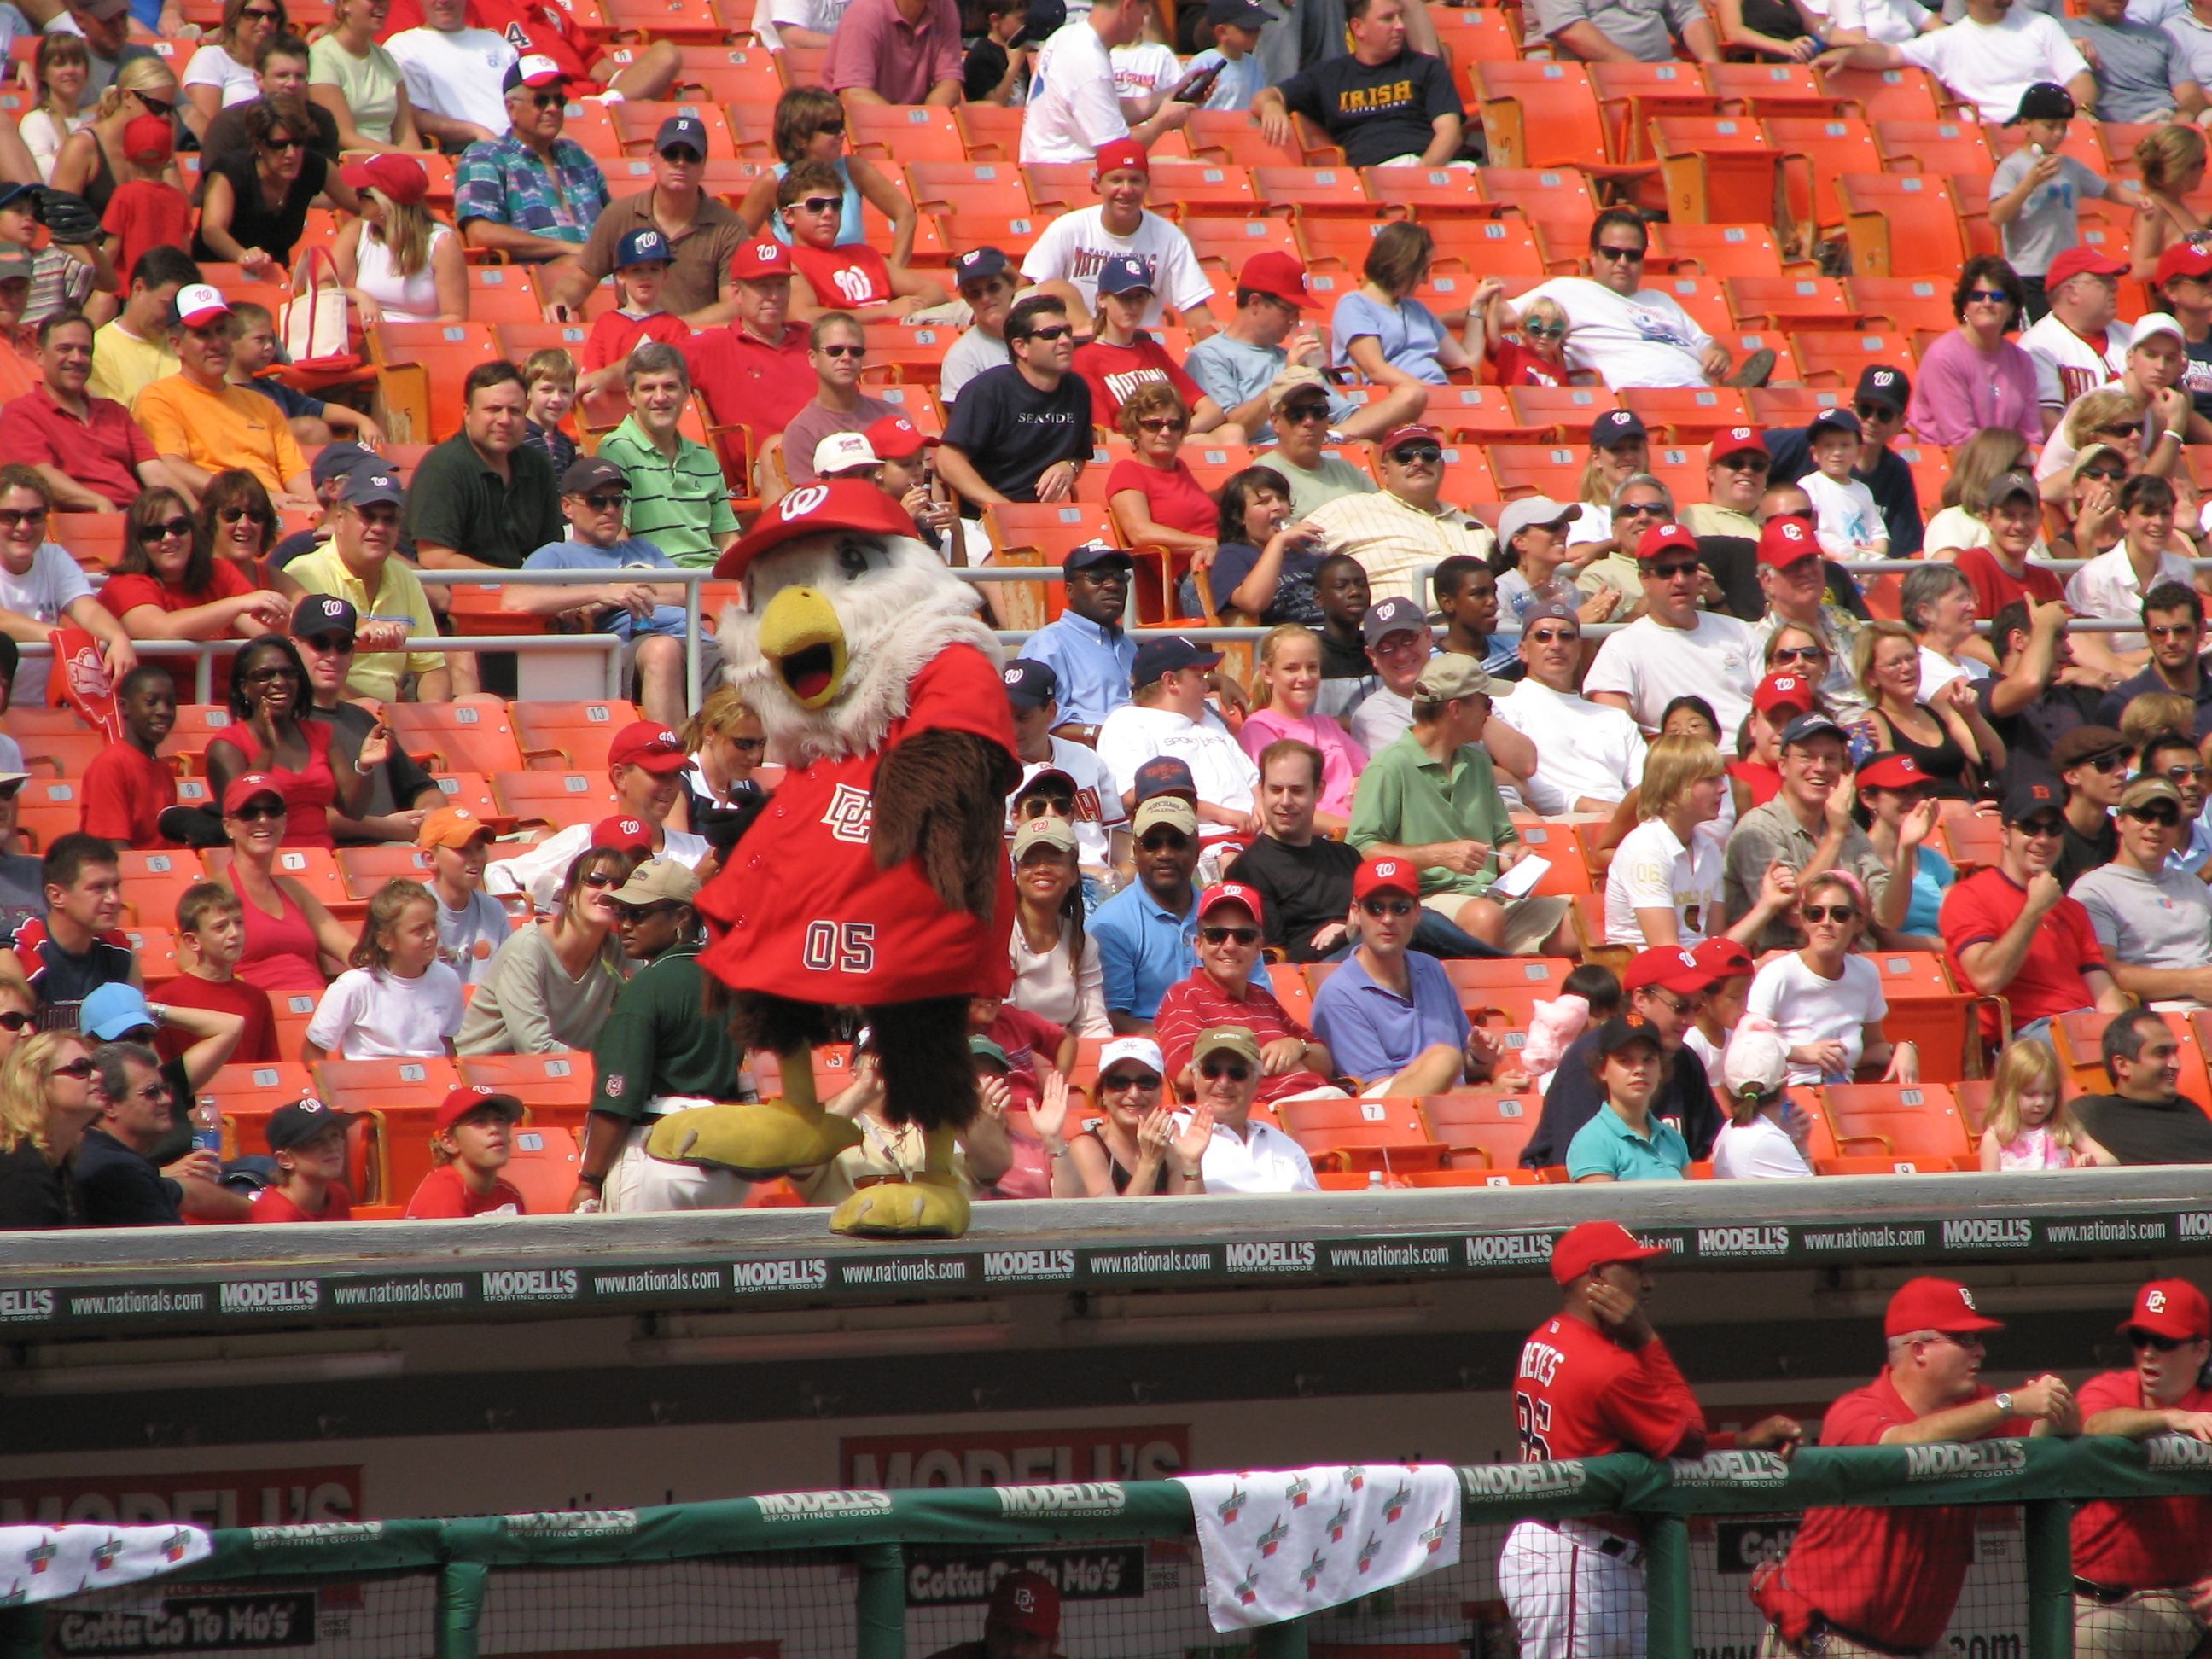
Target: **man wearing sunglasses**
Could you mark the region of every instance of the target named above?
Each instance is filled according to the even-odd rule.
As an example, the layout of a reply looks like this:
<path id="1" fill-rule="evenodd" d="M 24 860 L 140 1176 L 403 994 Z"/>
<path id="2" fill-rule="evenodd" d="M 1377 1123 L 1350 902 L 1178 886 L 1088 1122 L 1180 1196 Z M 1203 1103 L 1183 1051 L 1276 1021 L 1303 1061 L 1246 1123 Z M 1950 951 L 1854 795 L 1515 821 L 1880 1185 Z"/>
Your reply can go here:
<path id="1" fill-rule="evenodd" d="M 1695 536 L 1682 526 L 1663 521 L 1644 531 L 1635 549 L 1645 613 L 1602 642 L 1584 678 L 1583 691 L 1592 701 L 1621 708 L 1631 715 L 1647 736 L 1656 736 L 1664 708 L 1676 697 L 1688 694 L 1704 697 L 1712 708 L 1724 733 L 1735 732 L 1749 714 L 1759 653 L 1748 626 L 1733 617 L 1699 608 L 1699 597 L 1710 579 Z"/>
<path id="2" fill-rule="evenodd" d="M 1458 555 L 1486 561 L 1496 543 L 1492 531 L 1474 516 L 1440 498 L 1444 477 L 1444 451 L 1438 433 L 1424 424 L 1397 427 L 1385 436 L 1374 452 L 1383 485 L 1379 493 L 1342 495 L 1314 509 L 1308 516 L 1320 532 L 1329 551 L 1355 557 L 1366 572 L 1376 600 L 1394 597 L 1421 600 L 1420 571 Z"/>
<path id="3" fill-rule="evenodd" d="M 562 267 L 549 285 L 551 305 L 579 319 L 590 295 L 616 267 L 625 238 L 643 229 L 659 232 L 670 262 L 660 295 L 662 307 L 696 330 L 732 321 L 738 309 L 732 261 L 748 239 L 744 222 L 730 206 L 701 187 L 708 143 L 704 124 L 696 116 L 674 114 L 664 120 L 657 131 L 651 161 L 653 185 L 648 190 L 613 200 L 592 224 L 589 238 L 573 264 Z"/>
<path id="4" fill-rule="evenodd" d="M 2003 835 L 1997 863 L 1954 883 L 1942 902 L 1939 920 L 1948 956 L 1962 985 L 1982 997 L 2004 996 L 2011 1009 L 2013 1035 L 2046 1040 L 2051 1022 L 2058 1014 L 2092 1008 L 2116 1014 L 2133 1006 L 2112 976 L 2087 909 L 2066 893 L 2051 871 L 2059 855 L 2063 824 L 2060 785 L 2030 778 L 2012 783 L 2001 805 Z M 1995 1009 L 1984 1006 L 1980 1014 L 1984 1041 L 1995 1043 L 2002 1035 Z"/>
<path id="5" fill-rule="evenodd" d="M 2132 747 L 2118 730 L 2100 726 L 2082 726 L 2069 731 L 2053 746 L 2050 764 L 2064 787 L 2061 851 L 2052 871 L 2063 889 L 2069 890 L 2079 877 L 2109 862 L 2118 851 L 2118 838 L 2112 817 L 2128 787 Z"/>
<path id="6" fill-rule="evenodd" d="M 2180 1497 L 2084 1503 L 2075 1512 L 2071 1528 L 2077 1653 L 2115 1658 L 2191 1653 L 2201 1645 L 2212 1618 L 2212 1498 Z M 2083 1384 L 2077 1396 L 2084 1434 L 2121 1436 L 2139 1441 L 2171 1435 L 2212 1442 L 2212 1391 L 2203 1387 L 2203 1370 L 2212 1354 L 2212 1308 L 2201 1289 L 2185 1279 L 2166 1279 L 2141 1286 L 2130 1316 L 2117 1328 L 2133 1352 L 2132 1366 L 2102 1373 Z"/>
<path id="7" fill-rule="evenodd" d="M 2185 838 L 2185 816 L 2180 792 L 2166 777 L 2144 775 L 2128 785 L 2118 805 L 2117 848 L 2112 861 L 2080 877 L 2070 894 L 2085 906 L 2114 980 L 2144 1003 L 2180 1001 L 2212 1006 L 2212 894 L 2196 876 L 2169 867 L 2168 856 Z"/>
<path id="8" fill-rule="evenodd" d="M 2148 694 L 2172 694 L 2187 697 L 2197 709 L 2192 735 L 2199 738 L 2212 735 L 2212 678 L 2201 658 L 2204 646 L 2204 602 L 2190 577 L 2149 584 L 2143 592 L 2138 609 L 2151 659 L 2141 672 L 2105 694 L 2095 717 L 2097 723 L 2117 726 L 2127 705 L 2138 696 Z"/>
<path id="9" fill-rule="evenodd" d="M 2101 1057 L 2112 1086 L 2109 1093 L 2078 1095 L 2069 1103 L 2093 1140 L 2112 1154 L 2122 1166 L 2212 1163 L 2212 1116 L 2179 1092 L 2179 1041 L 2165 1017 L 2154 1009 L 2130 1006 L 2107 1024 L 2101 1041 Z"/>
<path id="10" fill-rule="evenodd" d="M 898 418 L 905 412 L 901 405 L 864 395 L 859 389 L 866 362 L 866 335 L 860 323 L 847 310 L 825 310 L 817 313 L 810 327 L 808 356 L 817 380 L 814 398 L 794 415 L 784 428 L 783 466 L 793 485 L 813 482 L 818 475 L 814 457 L 822 440 L 836 433 L 864 434 L 878 421 Z"/>
<path id="11" fill-rule="evenodd" d="M 1200 856 L 1199 821 L 1191 802 L 1175 794 L 1161 794 L 1139 803 L 1131 816 L 1135 881 L 1097 907 L 1090 933 L 1097 940 L 1103 989 L 1109 1020 L 1116 1035 L 1152 1036 L 1158 1006 L 1170 988 L 1186 977 L 1195 959 L 1198 895 L 1192 883 Z"/>
<path id="12" fill-rule="evenodd" d="M 1209 888 L 1198 902 L 1197 963 L 1192 974 L 1164 994 L 1154 1019 L 1156 1035 L 1165 1058 L 1166 1074 L 1183 1093 L 1195 1097 L 1200 1092 L 1194 1045 L 1201 1032 L 1232 1024 L 1249 1030 L 1257 1047 L 1260 1071 L 1256 1097 L 1272 1105 L 1287 1099 L 1343 1097 L 1328 1080 L 1334 1066 L 1328 1049 L 1274 998 L 1263 969 L 1255 981 L 1255 970 L 1260 960 L 1265 904 L 1256 889 L 1231 881 Z"/>
<path id="13" fill-rule="evenodd" d="M 1581 665 L 1581 619 L 1575 607 L 1555 600 L 1533 606 L 1522 618 L 1518 651 L 1525 677 L 1496 702 L 1497 718 L 1528 738 L 1541 759 L 1536 772 L 1524 778 L 1522 793 L 1529 805 L 1548 817 L 1570 812 L 1610 814 L 1641 778 L 1646 746 L 1633 720 L 1622 710 L 1586 699 L 1576 687 Z"/>
<path id="14" fill-rule="evenodd" d="M 270 398 L 228 381 L 238 324 L 220 289 L 206 283 L 180 289 L 169 326 L 169 344 L 179 362 L 179 373 L 153 382 L 140 393 L 133 411 L 167 467 L 195 491 L 204 490 L 216 473 L 234 469 L 250 471 L 264 484 L 278 512 L 313 512 L 315 506 L 306 459 L 281 411 Z"/>
<path id="15" fill-rule="evenodd" d="M 552 58 L 533 53 L 507 67 L 502 82 L 504 131 L 499 136 L 477 138 L 462 154 L 455 171 L 454 219 L 468 247 L 502 252 L 514 260 L 538 262 L 568 258 L 575 255 L 609 204 L 610 194 L 603 171 L 580 144 L 563 135 L 569 82 Z M 426 0 L 427 18 L 453 0 Z M 419 122 L 427 126 L 421 103 L 416 105 Z"/>
<path id="16" fill-rule="evenodd" d="M 1307 1154 L 1287 1133 L 1249 1115 L 1261 1085 L 1263 1062 L 1259 1039 L 1244 1025 L 1224 1025 L 1200 1032 L 1191 1043 L 1189 1066 L 1195 1101 L 1170 1149 L 1178 1176 L 1206 1193 L 1277 1194 L 1319 1191 Z"/>
<path id="17" fill-rule="evenodd" d="M 964 503 L 977 507 L 1013 501 L 1049 502 L 1073 500 L 1075 482 L 1091 453 L 1092 410 L 1089 386 L 1073 371 L 1073 330 L 1065 301 L 1051 294 L 1030 294 L 1017 302 L 1008 315 L 1005 333 L 1012 361 L 969 381 L 950 417 L 938 457 L 939 471 Z"/>
<path id="18" fill-rule="evenodd" d="M 1413 860 L 1385 852 L 1364 859 L 1354 878 L 1347 922 L 1358 946 L 1324 981 L 1314 1001 L 1313 1026 L 1341 1074 L 1364 1081 L 1368 1096 L 1416 1096 L 1448 1091 L 1468 1076 L 1472 1025 L 1449 976 L 1436 957 L 1410 948 L 1425 909 L 1420 900 L 1423 873 Z"/>

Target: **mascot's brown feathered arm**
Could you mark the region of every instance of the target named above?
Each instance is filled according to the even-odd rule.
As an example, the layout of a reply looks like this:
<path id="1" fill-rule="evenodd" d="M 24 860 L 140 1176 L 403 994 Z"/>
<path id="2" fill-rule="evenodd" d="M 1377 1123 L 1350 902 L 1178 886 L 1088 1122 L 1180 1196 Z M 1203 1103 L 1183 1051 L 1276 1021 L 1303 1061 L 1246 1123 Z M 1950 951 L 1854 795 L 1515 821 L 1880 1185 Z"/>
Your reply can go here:
<path id="1" fill-rule="evenodd" d="M 1004 835 L 1006 796 L 1020 780 L 1020 769 L 1005 746 L 969 732 L 939 727 L 922 731 L 889 749 L 879 765 L 873 789 L 872 843 L 876 864 L 882 869 L 918 856 L 927 879 L 946 907 L 989 919 L 995 902 L 999 872 L 1006 858 Z"/>

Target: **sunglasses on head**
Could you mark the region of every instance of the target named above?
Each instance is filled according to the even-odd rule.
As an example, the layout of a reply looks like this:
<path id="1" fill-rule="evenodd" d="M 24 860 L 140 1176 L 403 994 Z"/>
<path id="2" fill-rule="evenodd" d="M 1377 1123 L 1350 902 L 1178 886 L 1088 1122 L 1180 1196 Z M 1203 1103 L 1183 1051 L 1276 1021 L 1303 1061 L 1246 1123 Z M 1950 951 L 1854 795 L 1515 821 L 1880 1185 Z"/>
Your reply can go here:
<path id="1" fill-rule="evenodd" d="M 1200 1068 L 1201 1074 L 1207 1079 L 1226 1078 L 1234 1081 L 1242 1082 L 1249 1079 L 1252 1074 L 1250 1066 L 1242 1060 L 1208 1060 Z"/>
<path id="2" fill-rule="evenodd" d="M 141 527 L 138 532 L 140 539 L 152 541 L 172 538 L 185 538 L 191 535 L 193 526 L 190 517 L 179 515 L 167 520 L 149 524 Z"/>
<path id="3" fill-rule="evenodd" d="M 2187 1345 L 2184 1340 L 2156 1334 L 2142 1329 L 2131 1328 L 2128 1333 L 2128 1340 L 2131 1346 L 2138 1348 L 2147 1347 L 2161 1353 L 2173 1352 Z"/>
<path id="4" fill-rule="evenodd" d="M 1390 459 L 1400 465 L 1427 464 L 1433 465 L 1441 461 L 1443 453 L 1440 446 L 1426 444 L 1402 446 L 1390 452 Z"/>
<path id="5" fill-rule="evenodd" d="M 1200 937 L 1206 944 L 1218 945 L 1232 940 L 1239 945 L 1249 946 L 1256 943 L 1261 937 L 1260 929 L 1251 927 L 1227 927 L 1213 926 L 1200 929 Z"/>
<path id="6" fill-rule="evenodd" d="M 1382 899 L 1372 897 L 1361 901 L 1361 908 L 1367 915 L 1378 918 L 1385 916 L 1402 917 L 1411 914 L 1418 908 L 1413 901 L 1407 899 Z"/>

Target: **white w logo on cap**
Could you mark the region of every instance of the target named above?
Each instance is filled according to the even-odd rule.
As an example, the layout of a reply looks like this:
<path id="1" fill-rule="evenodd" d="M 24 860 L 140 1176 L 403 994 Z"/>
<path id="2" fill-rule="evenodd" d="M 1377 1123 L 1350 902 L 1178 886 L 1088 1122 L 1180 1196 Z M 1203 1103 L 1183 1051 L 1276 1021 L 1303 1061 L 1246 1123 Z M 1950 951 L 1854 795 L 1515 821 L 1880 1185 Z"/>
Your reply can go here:
<path id="1" fill-rule="evenodd" d="M 793 491 L 784 498 L 779 507 L 781 516 L 785 522 L 791 522 L 819 508 L 828 499 L 830 492 L 825 485 L 814 484 Z"/>

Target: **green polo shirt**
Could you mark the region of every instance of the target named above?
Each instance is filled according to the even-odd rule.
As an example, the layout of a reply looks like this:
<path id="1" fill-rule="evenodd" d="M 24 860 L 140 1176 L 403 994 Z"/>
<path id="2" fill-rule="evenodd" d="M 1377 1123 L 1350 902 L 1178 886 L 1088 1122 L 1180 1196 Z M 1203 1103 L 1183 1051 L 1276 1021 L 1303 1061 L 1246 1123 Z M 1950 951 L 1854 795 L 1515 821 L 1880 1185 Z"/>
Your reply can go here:
<path id="1" fill-rule="evenodd" d="M 423 458 L 407 491 L 406 526 L 410 547 L 435 543 L 496 568 L 520 569 L 531 551 L 562 538 L 565 531 L 551 462 L 543 450 L 530 445 L 519 446 L 507 458 L 512 477 L 504 480 L 490 467 L 464 432 L 434 447 Z"/>
<path id="2" fill-rule="evenodd" d="M 1663 1119 L 1650 1118 L 1650 1133 L 1648 1138 L 1636 1134 L 1608 1103 L 1601 1106 L 1574 1136 L 1568 1148 L 1566 1163 L 1570 1181 L 1595 1174 L 1608 1174 L 1623 1182 L 1682 1179 L 1690 1158 L 1685 1138 Z"/>
<path id="3" fill-rule="evenodd" d="M 1378 842 L 1405 846 L 1472 839 L 1503 848 L 1520 841 L 1496 785 L 1491 759 L 1479 747 L 1462 745 L 1449 761 L 1433 760 L 1410 731 L 1374 757 L 1360 776 L 1347 836 L 1364 854 Z M 1422 892 L 1478 895 L 1486 891 L 1498 873 L 1494 856 L 1474 875 L 1464 875 L 1439 866 L 1421 872 Z"/>
<path id="4" fill-rule="evenodd" d="M 647 439 L 633 414 L 601 442 L 597 456 L 623 468 L 629 485 L 628 534 L 654 543 L 680 567 L 711 567 L 720 556 L 714 536 L 734 532 L 738 527 L 720 464 L 708 448 L 678 434 L 672 460 Z"/>
<path id="5" fill-rule="evenodd" d="M 619 990 L 592 1048 L 596 1084 L 590 1109 L 635 1120 L 643 1116 L 651 1099 L 666 1095 L 690 1095 L 718 1101 L 735 1098 L 742 1059 L 723 1019 L 702 1014 L 704 978 L 696 947 L 678 945 L 653 958 Z"/>

